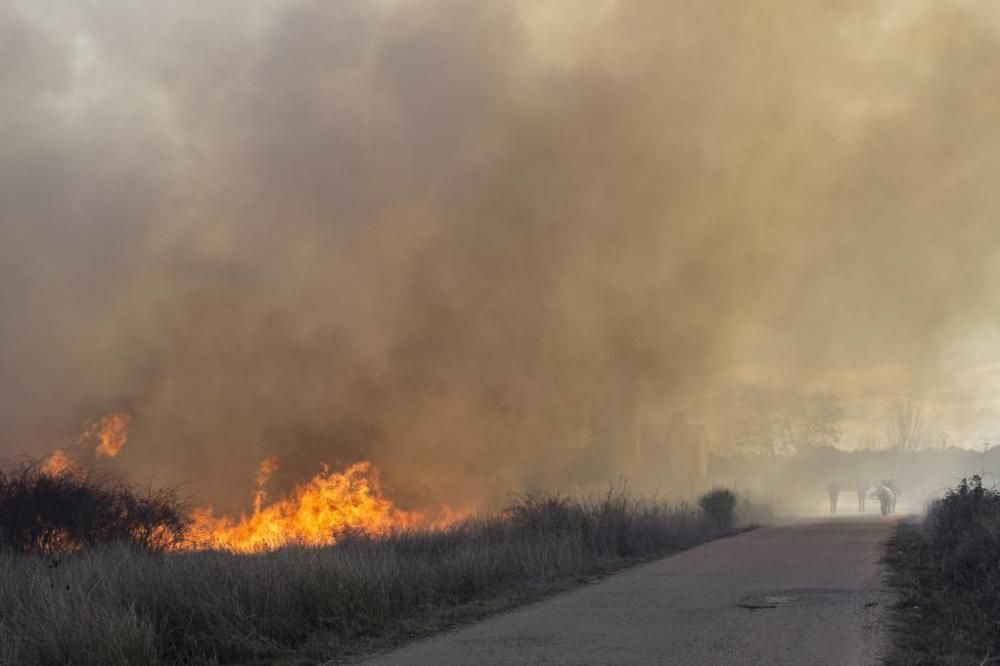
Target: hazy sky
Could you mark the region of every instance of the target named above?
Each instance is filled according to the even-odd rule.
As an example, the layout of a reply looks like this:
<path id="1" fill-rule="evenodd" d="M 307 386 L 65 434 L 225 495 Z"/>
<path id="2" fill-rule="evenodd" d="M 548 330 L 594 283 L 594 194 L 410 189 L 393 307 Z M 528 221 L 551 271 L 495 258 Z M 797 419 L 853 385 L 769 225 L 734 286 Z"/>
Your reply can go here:
<path id="1" fill-rule="evenodd" d="M 676 408 L 697 414 L 707 397 L 739 382 L 841 392 L 849 401 L 849 441 L 882 431 L 887 402 L 906 395 L 926 402 L 930 422 L 960 444 L 992 436 L 1000 407 L 996 280 L 1000 159 L 1000 13 L 991 2 L 710 1 L 462 0 L 351 2 L 31 2 L 0 6 L 0 446 L 8 454 L 46 451 L 95 415 L 117 408 L 132 412 L 134 435 L 120 459 L 130 470 L 201 483 L 207 493 L 237 493 L 265 455 L 281 455 L 306 469 L 369 457 L 415 493 L 460 494 L 483 484 L 514 488 L 558 473 L 565 448 L 584 446 L 600 431 L 615 442 L 635 419 L 663 420 Z"/>

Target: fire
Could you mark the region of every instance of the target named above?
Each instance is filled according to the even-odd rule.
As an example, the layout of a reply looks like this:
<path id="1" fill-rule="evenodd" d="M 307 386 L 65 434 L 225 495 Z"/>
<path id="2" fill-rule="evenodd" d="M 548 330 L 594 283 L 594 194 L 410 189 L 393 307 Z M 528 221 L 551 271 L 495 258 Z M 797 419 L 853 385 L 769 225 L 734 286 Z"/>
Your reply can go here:
<path id="1" fill-rule="evenodd" d="M 75 466 L 74 462 L 67 455 L 62 449 L 56 449 L 53 453 L 48 456 L 41 468 L 42 474 L 49 476 L 59 476 L 72 470 Z"/>
<path id="2" fill-rule="evenodd" d="M 262 488 L 270 478 L 280 467 L 280 460 L 275 457 L 270 457 L 264 459 L 260 464 L 256 481 L 258 488 Z"/>
<path id="3" fill-rule="evenodd" d="M 214 548 L 242 552 L 269 550 L 292 544 L 313 546 L 332 545 L 345 534 L 355 532 L 373 535 L 386 535 L 396 531 L 421 527 L 435 529 L 457 521 L 469 514 L 444 508 L 436 520 L 430 519 L 425 513 L 400 509 L 385 496 L 378 474 L 370 462 L 355 463 L 341 472 L 332 472 L 324 465 L 322 471 L 307 482 L 296 487 L 289 497 L 265 505 L 263 486 L 278 467 L 278 459 L 270 458 L 261 463 L 258 474 L 253 513 L 235 520 L 215 515 L 210 507 L 195 509 L 193 530 L 195 547 L 206 549 Z"/>
<path id="4" fill-rule="evenodd" d="M 128 428 L 131 419 L 129 414 L 120 412 L 112 412 L 94 421 L 86 421 L 75 444 L 70 450 L 94 446 L 95 456 L 112 458 L 118 455 L 127 440 Z M 82 473 L 82 469 L 66 449 L 58 448 L 46 457 L 40 468 L 42 474 L 49 476 L 58 476 L 69 472 Z"/>
<path id="5" fill-rule="evenodd" d="M 128 429 L 131 418 L 129 414 L 122 412 L 112 412 L 95 421 L 86 423 L 77 443 L 81 446 L 96 442 L 94 450 L 97 455 L 112 458 L 117 456 L 127 441 Z"/>
<path id="6" fill-rule="evenodd" d="M 257 490 L 254 496 L 254 508 L 255 514 L 260 512 L 265 496 L 264 486 L 273 474 L 280 466 L 280 462 L 278 458 L 274 457 L 266 458 L 260 463 L 256 480 L 257 486 Z"/>
<path id="7" fill-rule="evenodd" d="M 467 518 L 470 513 L 443 506 L 431 512 L 405 510 L 398 507 L 385 495 L 378 472 L 369 461 L 358 462 L 339 472 L 331 471 L 326 465 L 310 480 L 297 486 L 288 496 L 269 502 L 265 487 L 282 465 L 277 457 L 268 457 L 261 461 L 257 471 L 252 513 L 234 518 L 216 515 L 212 507 L 201 507 L 192 511 L 191 539 L 182 547 L 192 549 L 222 549 L 237 552 L 253 552 L 276 549 L 288 545 L 324 546 L 334 544 L 346 534 L 357 533 L 380 536 L 414 528 L 441 529 Z M 74 448 L 92 448 L 97 457 L 115 458 L 127 441 L 131 416 L 123 412 L 113 412 L 85 424 Z M 53 476 L 83 471 L 64 449 L 57 449 L 42 463 L 42 474 Z"/>

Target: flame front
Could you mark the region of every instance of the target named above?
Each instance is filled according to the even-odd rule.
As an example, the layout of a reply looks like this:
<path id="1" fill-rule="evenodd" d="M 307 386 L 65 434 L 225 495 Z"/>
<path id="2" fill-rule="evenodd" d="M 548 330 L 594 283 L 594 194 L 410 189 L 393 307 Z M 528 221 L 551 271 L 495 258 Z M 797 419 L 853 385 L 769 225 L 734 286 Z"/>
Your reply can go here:
<path id="1" fill-rule="evenodd" d="M 332 472 L 324 465 L 322 471 L 307 482 L 297 487 L 289 497 L 265 505 L 262 487 L 277 468 L 277 459 L 266 459 L 260 466 L 253 514 L 235 519 L 216 516 L 210 507 L 196 509 L 194 513 L 193 545 L 201 549 L 224 549 L 239 552 L 270 550 L 293 544 L 313 546 L 332 545 L 345 534 L 355 532 L 383 536 L 396 531 L 420 527 L 437 528 L 460 519 L 465 513 L 444 509 L 439 520 L 431 521 L 424 513 L 400 509 L 385 497 L 378 474 L 370 462 L 355 463 L 341 472 Z"/>
<path id="2" fill-rule="evenodd" d="M 91 423 L 86 424 L 77 443 L 82 446 L 96 442 L 94 450 L 97 456 L 113 458 L 117 456 L 127 441 L 128 429 L 131 419 L 129 414 L 122 412 L 112 412 Z"/>

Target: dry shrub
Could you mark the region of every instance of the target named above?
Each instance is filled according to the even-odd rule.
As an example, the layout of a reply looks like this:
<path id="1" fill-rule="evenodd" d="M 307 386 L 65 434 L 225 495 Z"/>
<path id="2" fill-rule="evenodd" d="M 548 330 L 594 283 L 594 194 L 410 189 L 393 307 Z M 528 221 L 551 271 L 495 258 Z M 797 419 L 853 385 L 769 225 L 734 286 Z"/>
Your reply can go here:
<path id="1" fill-rule="evenodd" d="M 952 585 L 971 593 L 987 585 L 993 591 L 999 590 L 1000 576 L 1000 491 L 982 486 L 981 477 L 977 475 L 963 481 L 930 506 L 925 522 L 925 533 L 935 564 Z M 1000 611 L 1000 594 L 991 594 L 989 599 L 994 602 L 994 610 Z"/>
<path id="2" fill-rule="evenodd" d="M 18 553 L 54 556 L 114 542 L 124 542 L 147 550 L 158 551 L 167 550 L 185 540 L 189 524 L 186 508 L 172 489 L 141 493 L 121 480 L 105 475 L 74 469 L 54 473 L 44 470 L 37 462 L 12 463 L 0 469 L 0 548 Z"/>
<path id="3" fill-rule="evenodd" d="M 702 495 L 698 502 L 709 525 L 718 532 L 722 533 L 730 531 L 734 524 L 737 499 L 734 492 L 725 488 L 716 488 Z"/>
<path id="4" fill-rule="evenodd" d="M 891 664 L 932 663 L 949 664 L 994 663 L 1000 654 L 1000 491 L 983 486 L 979 475 L 963 480 L 943 497 L 930 505 L 922 526 L 918 527 L 904 522 L 890 545 L 889 563 L 892 567 L 892 581 L 899 591 L 900 600 L 895 611 L 897 616 L 895 651 L 886 661 Z"/>

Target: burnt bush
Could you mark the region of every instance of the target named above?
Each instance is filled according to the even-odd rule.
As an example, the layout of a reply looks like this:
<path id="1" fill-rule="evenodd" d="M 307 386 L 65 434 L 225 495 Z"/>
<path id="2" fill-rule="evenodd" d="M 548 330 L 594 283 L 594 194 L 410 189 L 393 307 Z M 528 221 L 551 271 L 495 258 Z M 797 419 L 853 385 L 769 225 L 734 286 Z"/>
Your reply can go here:
<path id="1" fill-rule="evenodd" d="M 700 496 L 699 503 L 706 520 L 713 529 L 723 533 L 729 531 L 733 528 L 736 502 L 736 496 L 734 492 L 725 488 L 716 488 Z"/>
<path id="2" fill-rule="evenodd" d="M 141 493 L 120 479 L 75 469 L 56 472 L 45 471 L 37 462 L 9 464 L 0 469 L 0 549 L 21 553 L 53 555 L 76 551 L 103 544 L 123 542 L 151 551 L 168 550 L 186 540 L 189 525 L 186 508 L 172 489 Z"/>

